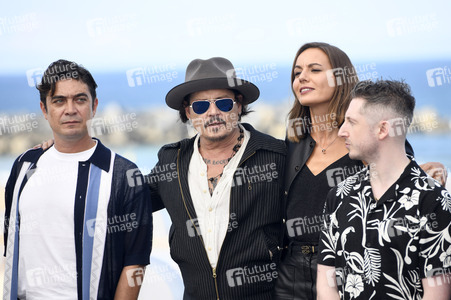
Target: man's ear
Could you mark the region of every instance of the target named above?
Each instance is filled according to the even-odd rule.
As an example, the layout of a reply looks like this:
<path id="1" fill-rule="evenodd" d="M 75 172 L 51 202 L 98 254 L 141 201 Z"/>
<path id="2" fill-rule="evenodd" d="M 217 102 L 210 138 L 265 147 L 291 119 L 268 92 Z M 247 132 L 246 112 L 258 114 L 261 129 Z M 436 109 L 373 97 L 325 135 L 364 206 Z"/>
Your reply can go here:
<path id="1" fill-rule="evenodd" d="M 46 120 L 48 120 L 47 115 L 47 110 L 43 102 L 41 100 L 40 105 L 40 107 L 43 114 Z"/>
<path id="2" fill-rule="evenodd" d="M 241 116 L 242 108 L 243 96 L 240 94 L 238 94 L 236 98 L 237 101 L 235 101 L 239 112 L 239 114 L 238 112 L 239 116 Z"/>
<path id="3" fill-rule="evenodd" d="M 95 116 L 98 105 L 98 98 L 95 98 L 93 105 L 92 116 L 93 117 Z"/>
<path id="4" fill-rule="evenodd" d="M 185 109 L 185 113 L 188 119 L 191 119 L 190 111 L 190 107 L 188 106 L 186 106 Z"/>
<path id="5" fill-rule="evenodd" d="M 384 121 L 380 121 L 377 127 L 378 129 L 377 135 L 380 141 L 384 139 L 388 136 L 391 129 L 391 123 L 386 120 L 382 120 Z"/>

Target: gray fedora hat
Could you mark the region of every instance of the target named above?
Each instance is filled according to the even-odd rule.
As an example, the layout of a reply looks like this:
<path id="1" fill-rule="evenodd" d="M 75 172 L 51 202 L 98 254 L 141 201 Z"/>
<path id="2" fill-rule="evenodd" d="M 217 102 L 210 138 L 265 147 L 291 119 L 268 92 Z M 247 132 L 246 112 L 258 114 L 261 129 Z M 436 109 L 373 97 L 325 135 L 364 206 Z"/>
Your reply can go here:
<path id="1" fill-rule="evenodd" d="M 184 98 L 189 94 L 200 91 L 214 89 L 229 89 L 238 91 L 239 93 L 243 95 L 243 104 L 245 105 L 254 102 L 258 98 L 260 93 L 258 88 L 251 82 L 236 77 L 235 68 L 229 60 L 221 57 L 214 57 L 206 60 L 198 59 L 193 60 L 186 69 L 185 82 L 171 89 L 166 96 L 166 102 L 169 107 L 178 110 L 182 107 Z"/>

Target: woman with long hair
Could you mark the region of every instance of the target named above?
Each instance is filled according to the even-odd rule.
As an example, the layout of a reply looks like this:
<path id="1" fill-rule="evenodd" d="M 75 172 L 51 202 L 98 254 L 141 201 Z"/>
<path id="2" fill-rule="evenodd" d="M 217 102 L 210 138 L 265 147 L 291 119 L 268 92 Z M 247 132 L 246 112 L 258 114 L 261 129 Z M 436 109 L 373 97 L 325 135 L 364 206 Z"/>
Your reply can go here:
<path id="1" fill-rule="evenodd" d="M 339 128 L 344 121 L 344 116 L 350 102 L 350 92 L 358 81 L 357 73 L 348 56 L 340 49 L 326 43 L 305 43 L 297 52 L 293 63 L 291 76 L 292 88 L 295 100 L 290 112 L 286 140 L 288 151 L 285 178 L 285 194 L 284 203 L 286 210 L 284 222 L 286 226 L 284 247 L 278 273 L 278 277 L 274 294 L 274 299 L 316 299 L 316 283 L 318 242 L 326 216 L 323 212 L 326 197 L 329 190 L 347 177 L 359 172 L 364 166 L 363 162 L 350 159 L 343 139 L 338 136 Z M 428 163 L 421 166 L 426 170 L 444 168 L 440 163 Z M 406 140 L 406 154 L 413 156 L 413 150 Z"/>

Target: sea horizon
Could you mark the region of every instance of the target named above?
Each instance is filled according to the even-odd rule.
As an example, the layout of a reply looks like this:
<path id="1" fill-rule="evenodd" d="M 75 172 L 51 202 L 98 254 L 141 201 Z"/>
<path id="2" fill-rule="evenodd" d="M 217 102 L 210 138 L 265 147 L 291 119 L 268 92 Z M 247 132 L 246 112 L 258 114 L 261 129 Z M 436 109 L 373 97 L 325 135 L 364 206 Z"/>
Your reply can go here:
<path id="1" fill-rule="evenodd" d="M 91 71 L 98 85 L 97 94 L 101 108 L 113 104 L 117 105 L 127 110 L 148 110 L 165 105 L 165 96 L 170 89 L 184 81 L 184 69 L 180 69 L 170 65 L 150 65 L 146 66 L 136 66 L 128 70 L 104 71 Z M 435 109 L 441 117 L 449 118 L 451 114 L 451 60 L 424 60 L 426 61 L 382 62 L 362 62 L 358 61 L 354 63 L 358 76 L 360 80 L 381 78 L 403 80 L 411 86 L 412 92 L 417 101 L 416 109 L 431 108 Z M 281 102 L 294 100 L 291 90 L 290 79 L 291 66 L 287 64 L 265 63 L 236 66 L 238 77 L 249 80 L 258 86 L 260 90 L 259 102 L 275 105 Z M 39 112 L 39 94 L 35 87 L 42 73 L 43 69 L 33 69 L 9 74 L 0 74 L 0 97 L 2 105 L 1 113 L 8 114 L 19 112 Z M 345 74 L 348 70 L 342 70 Z M 441 70 L 443 74 L 438 74 Z"/>

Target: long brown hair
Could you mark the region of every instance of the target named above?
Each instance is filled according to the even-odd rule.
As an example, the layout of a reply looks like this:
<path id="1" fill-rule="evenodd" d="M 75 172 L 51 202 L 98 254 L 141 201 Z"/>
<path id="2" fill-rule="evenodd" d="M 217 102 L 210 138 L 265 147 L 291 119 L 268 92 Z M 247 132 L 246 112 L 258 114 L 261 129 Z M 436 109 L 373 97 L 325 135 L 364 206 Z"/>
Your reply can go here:
<path id="1" fill-rule="evenodd" d="M 337 84 L 337 81 L 335 77 L 335 90 L 329 104 L 328 114 L 335 117 L 335 120 L 340 127 L 344 121 L 344 116 L 350 102 L 350 92 L 358 81 L 358 78 L 355 69 L 346 53 L 337 47 L 326 43 L 319 42 L 305 43 L 297 52 L 292 66 L 291 77 L 291 84 L 295 79 L 294 70 L 298 56 L 307 49 L 312 48 L 316 48 L 321 50 L 328 56 L 332 69 L 348 70 L 348 74 L 354 74 L 354 76 L 346 78 Z M 295 96 L 294 103 L 288 115 L 289 120 L 301 119 L 305 121 L 307 120 L 310 122 L 304 122 L 304 129 L 300 133 L 296 130 L 291 134 L 287 133 L 287 139 L 293 142 L 298 142 L 305 137 L 307 133 L 311 131 L 311 119 L 309 107 L 301 105 L 292 87 L 292 91 Z"/>

